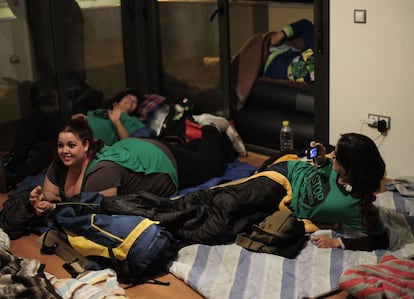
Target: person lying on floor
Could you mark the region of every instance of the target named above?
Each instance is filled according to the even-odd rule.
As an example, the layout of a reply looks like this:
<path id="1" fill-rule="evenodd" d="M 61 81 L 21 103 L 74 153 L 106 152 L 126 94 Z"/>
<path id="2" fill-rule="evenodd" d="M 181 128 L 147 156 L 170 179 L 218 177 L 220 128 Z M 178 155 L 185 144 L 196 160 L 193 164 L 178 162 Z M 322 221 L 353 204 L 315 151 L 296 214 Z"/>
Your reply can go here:
<path id="1" fill-rule="evenodd" d="M 37 215 L 54 208 L 53 202 L 67 199 L 82 192 L 99 192 L 106 196 L 122 195 L 134 193 L 143 190 L 167 197 L 173 195 L 180 189 L 198 185 L 213 177 L 222 175 L 226 167 L 226 146 L 231 147 L 230 142 L 218 130 L 215 126 L 202 126 L 202 137 L 187 143 L 175 145 L 161 142 L 161 140 L 145 138 L 125 138 L 109 146 L 103 144 L 102 140 L 95 140 L 91 129 L 86 120 L 79 118 L 74 118 L 69 121 L 58 134 L 57 149 L 57 156 L 48 168 L 43 187 L 37 186 L 31 191 L 30 200 L 36 210 Z"/>
<path id="2" fill-rule="evenodd" d="M 313 83 L 315 81 L 314 66 L 314 26 L 308 19 L 302 19 L 292 23 L 272 35 L 270 41 L 269 54 L 266 60 L 264 67 L 263 75 L 267 77 L 278 79 L 282 79 L 299 82 Z M 295 38 L 301 38 L 304 44 L 304 50 L 297 49 L 285 42 Z"/>
<path id="3" fill-rule="evenodd" d="M 306 232 L 311 233 L 323 228 L 340 231 L 347 227 L 357 233 L 352 236 L 340 238 L 316 234 L 312 236 L 312 243 L 319 248 L 336 248 L 371 251 L 375 249 L 385 249 L 389 247 L 388 231 L 379 215 L 379 211 L 373 204 L 376 198 L 374 193 L 378 191 L 385 174 L 385 164 L 374 142 L 362 134 L 351 133 L 341 135 L 331 156 L 325 155 L 326 148 L 320 143 L 311 143 L 320 151 L 314 163 L 300 160 L 277 161 L 260 172 L 244 179 L 186 194 L 173 200 L 146 192 L 124 196 L 104 197 L 100 200 L 99 210 L 108 214 L 126 214 L 139 215 L 159 222 L 182 244 L 187 245 L 197 243 L 213 245 L 234 242 L 238 233 L 251 232 L 252 228 L 277 210 L 289 210 L 299 219 L 303 221 Z"/>
<path id="4" fill-rule="evenodd" d="M 72 116 L 72 118 L 81 118 L 86 119 L 93 132 L 94 138 L 103 140 L 106 145 L 111 145 L 120 140 L 129 137 L 133 134 L 139 135 L 138 130 L 142 133 L 140 137 L 154 137 L 155 133 L 150 130 L 137 116 L 138 102 L 144 99 L 144 96 L 135 90 L 127 88 L 116 95 L 109 101 L 112 109 L 107 109 L 101 108 L 90 111 L 85 114 L 79 113 Z"/>
<path id="5" fill-rule="evenodd" d="M 137 114 L 138 102 L 145 97 L 136 90 L 127 88 L 119 93 L 110 100 L 110 104 L 112 105 L 112 109 L 98 109 L 90 111 L 86 114 L 77 114 L 72 116 L 72 118 L 82 118 L 87 120 L 89 125 L 92 129 L 95 139 L 102 139 L 106 145 L 111 145 L 121 139 L 132 137 L 156 137 L 156 133 L 149 127 L 138 119 Z M 235 150 L 242 158 L 248 155 L 244 144 L 235 128 L 223 117 L 217 116 L 210 114 L 204 113 L 199 115 L 192 115 L 193 119 L 201 125 L 215 125 L 221 132 L 226 134 L 232 143 Z"/>

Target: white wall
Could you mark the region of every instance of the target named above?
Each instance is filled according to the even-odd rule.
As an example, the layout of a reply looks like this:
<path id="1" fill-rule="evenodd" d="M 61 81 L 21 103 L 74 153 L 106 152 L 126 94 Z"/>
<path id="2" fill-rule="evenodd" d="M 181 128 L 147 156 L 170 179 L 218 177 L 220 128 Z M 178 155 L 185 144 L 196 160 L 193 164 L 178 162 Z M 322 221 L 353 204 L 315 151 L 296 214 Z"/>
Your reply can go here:
<path id="1" fill-rule="evenodd" d="M 414 0 L 331 0 L 330 13 L 331 18 L 330 27 L 330 143 L 335 144 L 340 134 L 353 131 L 367 135 L 375 140 L 386 163 L 388 177 L 393 178 L 404 175 L 414 176 L 414 161 L 413 157 L 414 141 L 414 47 L 413 31 L 414 25 Z M 391 129 L 385 138 L 380 137 L 376 139 L 379 134 L 377 130 L 361 124 L 361 120 L 367 117 L 369 113 L 391 116 Z M 354 9 L 367 9 L 367 24 L 355 24 L 353 20 Z"/>

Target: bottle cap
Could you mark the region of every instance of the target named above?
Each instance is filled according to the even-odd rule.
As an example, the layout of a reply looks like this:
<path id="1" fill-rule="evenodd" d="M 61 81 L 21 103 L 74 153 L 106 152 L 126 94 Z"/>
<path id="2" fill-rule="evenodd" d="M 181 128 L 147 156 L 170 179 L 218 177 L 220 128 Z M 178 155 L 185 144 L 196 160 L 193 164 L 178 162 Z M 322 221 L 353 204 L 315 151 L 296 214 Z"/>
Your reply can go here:
<path id="1" fill-rule="evenodd" d="M 289 126 L 289 121 L 288 120 L 284 120 L 283 122 L 282 120 L 282 126 Z"/>

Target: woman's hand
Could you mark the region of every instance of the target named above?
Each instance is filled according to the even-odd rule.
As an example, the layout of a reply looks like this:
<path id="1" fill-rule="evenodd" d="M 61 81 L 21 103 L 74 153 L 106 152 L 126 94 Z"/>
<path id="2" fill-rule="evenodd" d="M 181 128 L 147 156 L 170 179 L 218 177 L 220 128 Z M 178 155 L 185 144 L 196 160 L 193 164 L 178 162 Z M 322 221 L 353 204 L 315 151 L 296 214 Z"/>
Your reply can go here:
<path id="1" fill-rule="evenodd" d="M 326 149 L 322 143 L 314 141 L 311 141 L 310 143 L 310 147 L 317 147 L 318 151 L 318 155 L 323 155 L 324 157 L 326 153 Z"/>
<path id="2" fill-rule="evenodd" d="M 39 202 L 43 200 L 44 198 L 43 189 L 41 186 L 36 186 L 31 192 L 30 191 L 29 200 L 33 207 L 36 208 Z"/>
<path id="3" fill-rule="evenodd" d="M 118 103 L 114 103 L 113 105 L 113 109 L 112 110 L 108 110 L 108 116 L 112 123 L 116 124 L 120 123 L 120 119 L 122 111 Z"/>
<path id="4" fill-rule="evenodd" d="M 326 149 L 322 143 L 311 141 L 310 143 L 310 147 L 315 148 L 315 147 L 317 148 L 317 152 L 318 154 L 316 158 L 314 158 L 314 162 L 316 166 L 321 166 L 325 165 L 326 159 Z"/>
<path id="5" fill-rule="evenodd" d="M 48 201 L 40 201 L 36 206 L 35 211 L 37 216 L 41 216 L 46 213 L 50 211 L 52 211 L 56 208 L 56 204 Z"/>
<path id="6" fill-rule="evenodd" d="M 130 135 L 123 125 L 120 118 L 123 111 L 121 109 L 118 103 L 114 103 L 113 105 L 113 109 L 112 110 L 108 110 L 108 116 L 109 118 L 113 124 L 117 132 L 119 139 L 122 139 L 130 137 Z"/>
<path id="7" fill-rule="evenodd" d="M 33 207 L 37 216 L 40 216 L 47 212 L 55 209 L 57 205 L 46 200 L 45 194 L 42 187 L 41 186 L 37 186 L 30 192 L 29 199 L 29 200 Z"/>
<path id="8" fill-rule="evenodd" d="M 279 32 L 274 33 L 271 37 L 270 45 L 272 46 L 276 46 L 280 45 L 285 38 L 285 34 L 281 31 L 277 31 Z"/>
<path id="9" fill-rule="evenodd" d="M 72 115 L 71 119 L 75 119 L 78 118 L 86 120 L 87 118 L 88 117 L 84 114 L 82 113 L 79 113 Z"/>
<path id="10" fill-rule="evenodd" d="M 316 245 L 319 248 L 341 248 L 341 244 L 339 240 L 336 238 L 332 238 L 328 236 L 324 235 L 316 235 L 318 236 L 313 236 L 311 239 L 312 244 Z"/>

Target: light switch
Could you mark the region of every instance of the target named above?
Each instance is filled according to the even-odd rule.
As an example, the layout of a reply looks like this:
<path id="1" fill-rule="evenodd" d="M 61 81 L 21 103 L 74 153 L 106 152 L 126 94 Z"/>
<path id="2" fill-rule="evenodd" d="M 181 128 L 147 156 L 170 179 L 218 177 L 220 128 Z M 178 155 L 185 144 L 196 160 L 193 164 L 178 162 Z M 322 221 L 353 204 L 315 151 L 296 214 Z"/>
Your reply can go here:
<path id="1" fill-rule="evenodd" d="M 354 10 L 354 23 L 366 23 L 366 10 Z"/>

